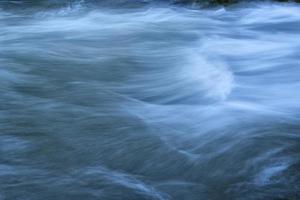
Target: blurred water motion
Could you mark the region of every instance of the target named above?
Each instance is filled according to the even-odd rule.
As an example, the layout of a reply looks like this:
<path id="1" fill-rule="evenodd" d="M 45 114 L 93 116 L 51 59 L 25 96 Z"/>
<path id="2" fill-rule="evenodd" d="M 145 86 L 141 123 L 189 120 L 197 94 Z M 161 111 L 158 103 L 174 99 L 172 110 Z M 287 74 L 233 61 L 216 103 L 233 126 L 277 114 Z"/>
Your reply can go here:
<path id="1" fill-rule="evenodd" d="M 231 200 L 235 199 L 258 200 L 300 199 L 300 67 L 300 6 L 296 4 L 259 3 L 241 4 L 225 8 L 201 9 L 153 4 L 142 6 L 112 8 L 78 3 L 71 6 L 43 9 L 30 8 L 26 9 L 9 8 L 3 5 L 0 15 L 0 200 L 20 199 L 25 200 L 56 199 L 154 200 Z"/>

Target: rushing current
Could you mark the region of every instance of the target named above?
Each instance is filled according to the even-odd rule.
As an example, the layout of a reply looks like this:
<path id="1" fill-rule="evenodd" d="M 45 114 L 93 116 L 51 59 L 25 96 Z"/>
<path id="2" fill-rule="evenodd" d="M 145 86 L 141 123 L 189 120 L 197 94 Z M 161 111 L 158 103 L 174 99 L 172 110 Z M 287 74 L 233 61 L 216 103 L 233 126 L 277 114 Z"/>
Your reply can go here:
<path id="1" fill-rule="evenodd" d="M 32 6 L 25 7 L 17 2 L 12 6 L 2 5 L 0 12 L 0 200 L 300 200 L 300 5 L 293 3 L 242 3 L 227 7 L 204 8 L 154 3 L 135 6 L 120 5 L 116 6 L 86 4 L 82 1 L 74 4 L 47 8 Z"/>

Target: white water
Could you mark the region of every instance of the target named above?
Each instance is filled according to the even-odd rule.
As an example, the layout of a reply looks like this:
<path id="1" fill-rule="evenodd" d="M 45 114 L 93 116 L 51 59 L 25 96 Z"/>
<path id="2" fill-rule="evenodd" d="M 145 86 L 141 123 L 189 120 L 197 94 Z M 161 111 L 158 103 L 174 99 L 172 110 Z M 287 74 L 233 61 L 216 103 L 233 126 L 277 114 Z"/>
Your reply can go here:
<path id="1" fill-rule="evenodd" d="M 111 9 L 98 7 L 92 8 L 78 4 L 74 7 L 51 10 L 15 12 L 11 10 L 1 10 L 0 15 L 0 183 L 0 199 L 179 199 L 300 199 L 299 149 L 300 67 L 300 6 L 296 4 L 261 3 L 257 4 L 241 4 L 234 7 L 205 10 L 153 5 L 137 9 Z"/>

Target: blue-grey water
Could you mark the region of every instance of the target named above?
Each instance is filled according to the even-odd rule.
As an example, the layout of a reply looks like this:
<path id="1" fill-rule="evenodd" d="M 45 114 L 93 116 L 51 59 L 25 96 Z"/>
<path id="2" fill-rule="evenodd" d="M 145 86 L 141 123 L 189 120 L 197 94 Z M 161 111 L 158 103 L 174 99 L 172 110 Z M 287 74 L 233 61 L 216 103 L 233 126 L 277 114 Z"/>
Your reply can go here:
<path id="1" fill-rule="evenodd" d="M 56 7 L 31 6 L 15 1 L 10 5 L 4 1 L 0 10 L 0 200 L 300 200 L 300 5 L 292 3 L 247 3 L 226 7 L 203 8 L 178 5 L 156 4 L 122 6 L 86 5 L 83 1 Z"/>

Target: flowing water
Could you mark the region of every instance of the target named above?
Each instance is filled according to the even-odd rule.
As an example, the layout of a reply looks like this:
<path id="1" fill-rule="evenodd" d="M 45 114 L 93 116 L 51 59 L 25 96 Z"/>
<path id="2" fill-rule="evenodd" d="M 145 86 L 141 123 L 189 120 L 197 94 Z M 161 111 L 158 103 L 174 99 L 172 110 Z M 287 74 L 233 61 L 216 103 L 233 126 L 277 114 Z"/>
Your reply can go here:
<path id="1" fill-rule="evenodd" d="M 178 5 L 155 4 L 122 6 L 95 5 L 80 3 L 52 8 L 31 7 L 19 9 L 15 7 L 2 6 L 0 13 L 0 200 L 7 200 L 91 200 L 95 199 L 114 200 L 300 200 L 300 5 L 289 3 L 262 3 L 240 4 L 225 8 L 197 8 Z"/>

